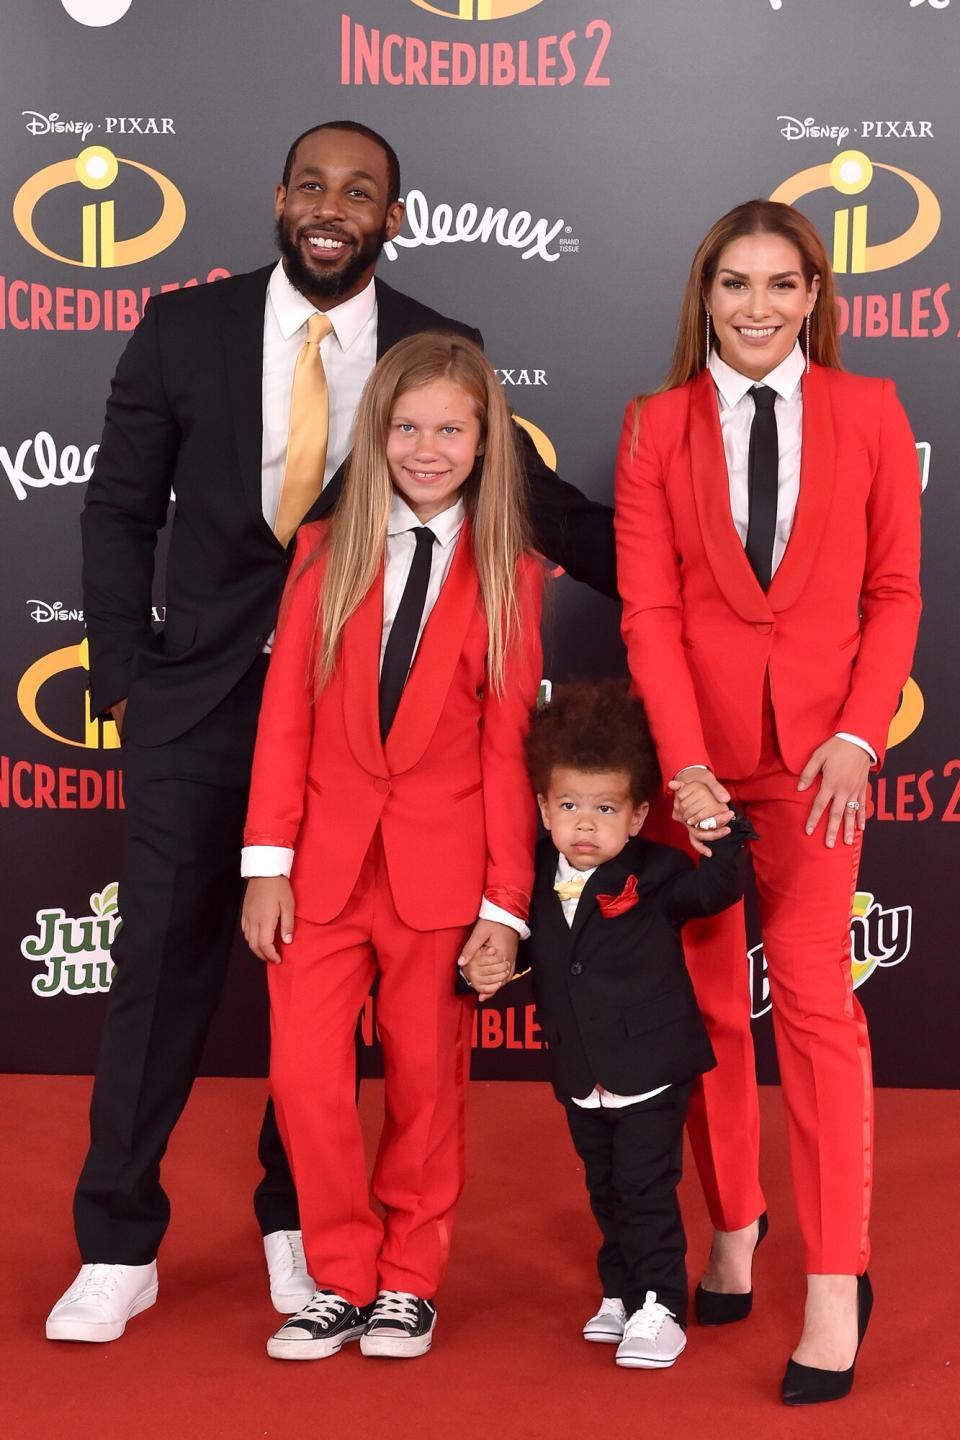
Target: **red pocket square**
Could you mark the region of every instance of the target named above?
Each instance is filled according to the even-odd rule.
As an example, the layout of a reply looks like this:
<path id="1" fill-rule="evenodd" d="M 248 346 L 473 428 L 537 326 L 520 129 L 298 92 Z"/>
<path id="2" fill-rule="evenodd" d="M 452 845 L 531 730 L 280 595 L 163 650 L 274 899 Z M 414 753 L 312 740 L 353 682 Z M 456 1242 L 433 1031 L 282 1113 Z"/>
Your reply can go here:
<path id="1" fill-rule="evenodd" d="M 598 894 L 596 898 L 602 914 L 606 918 L 615 918 L 625 913 L 639 903 L 639 897 L 637 893 L 637 877 L 631 874 L 628 878 L 622 891 L 616 896 Z"/>

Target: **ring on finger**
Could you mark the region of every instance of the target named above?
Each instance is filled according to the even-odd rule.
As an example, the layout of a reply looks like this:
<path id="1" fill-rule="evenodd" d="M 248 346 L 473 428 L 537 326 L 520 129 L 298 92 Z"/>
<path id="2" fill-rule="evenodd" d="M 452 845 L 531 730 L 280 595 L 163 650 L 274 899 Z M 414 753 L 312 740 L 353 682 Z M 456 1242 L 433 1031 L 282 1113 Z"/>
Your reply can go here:
<path id="1" fill-rule="evenodd" d="M 845 808 L 854 813 L 859 811 L 861 807 L 859 800 L 850 800 L 846 802 Z"/>
<path id="2" fill-rule="evenodd" d="M 695 827 L 703 831 L 712 831 L 718 829 L 718 822 L 714 815 L 698 821 Z"/>

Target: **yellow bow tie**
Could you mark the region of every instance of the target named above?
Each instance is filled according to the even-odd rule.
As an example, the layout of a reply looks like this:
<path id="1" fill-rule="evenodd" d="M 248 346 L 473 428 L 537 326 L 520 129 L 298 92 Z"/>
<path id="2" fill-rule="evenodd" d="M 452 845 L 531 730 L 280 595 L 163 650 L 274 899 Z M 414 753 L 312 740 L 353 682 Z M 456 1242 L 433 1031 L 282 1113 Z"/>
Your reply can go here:
<path id="1" fill-rule="evenodd" d="M 573 899 L 579 899 L 588 878 L 582 874 L 576 874 L 567 880 L 555 882 L 554 889 L 562 902 Z"/>

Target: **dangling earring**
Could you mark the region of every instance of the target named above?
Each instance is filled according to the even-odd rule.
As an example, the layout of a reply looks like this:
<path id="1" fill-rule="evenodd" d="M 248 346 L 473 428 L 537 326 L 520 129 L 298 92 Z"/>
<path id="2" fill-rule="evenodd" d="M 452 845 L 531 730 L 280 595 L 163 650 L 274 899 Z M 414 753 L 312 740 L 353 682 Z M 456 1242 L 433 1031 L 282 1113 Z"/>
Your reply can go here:
<path id="1" fill-rule="evenodd" d="M 705 306 L 706 320 L 705 355 L 705 364 L 709 363 L 711 348 L 711 315 L 709 310 Z"/>
<path id="2" fill-rule="evenodd" d="M 810 355 L 810 341 L 811 319 L 811 314 L 809 311 L 806 316 L 805 326 L 806 336 L 806 373 L 810 373 L 811 364 Z"/>

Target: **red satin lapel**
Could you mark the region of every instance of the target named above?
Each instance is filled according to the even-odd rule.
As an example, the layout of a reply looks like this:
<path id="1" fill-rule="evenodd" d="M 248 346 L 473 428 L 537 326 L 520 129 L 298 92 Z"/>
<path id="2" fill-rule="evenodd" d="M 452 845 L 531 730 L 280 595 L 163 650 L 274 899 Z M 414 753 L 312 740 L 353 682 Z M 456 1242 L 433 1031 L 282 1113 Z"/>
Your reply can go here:
<path id="1" fill-rule="evenodd" d="M 349 745 L 359 765 L 370 774 L 386 778 L 388 771 L 379 731 L 379 658 L 383 621 L 383 568 L 381 564 L 376 580 L 361 604 L 344 627 L 341 643 L 341 655 L 344 723 Z"/>
<path id="2" fill-rule="evenodd" d="M 786 550 L 768 591 L 768 598 L 773 611 L 784 611 L 796 602 L 809 578 L 832 502 L 835 466 L 835 436 L 830 394 L 829 371 L 814 364 L 802 380 L 803 407 L 801 471 L 798 502 L 792 531 Z"/>
<path id="3" fill-rule="evenodd" d="M 468 628 L 476 611 L 479 583 L 473 559 L 470 524 L 467 519 L 463 525 L 448 575 L 426 625 L 386 743 L 386 753 L 390 774 L 397 774 L 410 769 L 422 756 L 435 730 L 461 653 Z"/>
<path id="4" fill-rule="evenodd" d="M 703 543 L 718 586 L 731 606 L 743 619 L 752 623 L 770 621 L 772 617 L 767 598 L 756 580 L 733 522 L 729 497 L 729 481 L 722 439 L 715 386 L 711 375 L 705 369 L 691 385 L 689 424 L 690 459 L 693 489 Z"/>

